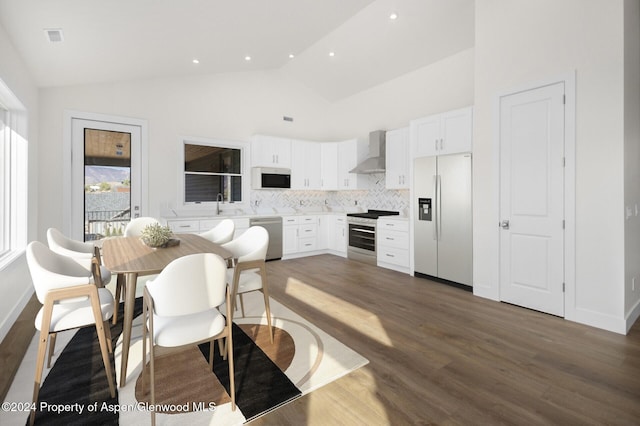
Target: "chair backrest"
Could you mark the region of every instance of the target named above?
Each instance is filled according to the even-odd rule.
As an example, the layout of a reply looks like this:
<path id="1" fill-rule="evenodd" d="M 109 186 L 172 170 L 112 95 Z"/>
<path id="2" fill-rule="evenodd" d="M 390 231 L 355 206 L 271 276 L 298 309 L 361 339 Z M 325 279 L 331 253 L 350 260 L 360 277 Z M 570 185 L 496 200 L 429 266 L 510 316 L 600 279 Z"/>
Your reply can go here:
<path id="1" fill-rule="evenodd" d="M 180 316 L 200 312 L 217 307 L 225 302 L 226 288 L 226 264 L 221 257 L 212 253 L 199 253 L 178 258 L 168 264 L 160 274 L 152 281 L 146 283 L 147 289 L 153 298 L 155 314 L 163 316 Z"/>
<path id="2" fill-rule="evenodd" d="M 230 219 L 224 219 L 224 220 L 208 231 L 207 231 L 199 235 L 217 244 L 224 244 L 232 240 L 234 235 L 235 229 L 235 223 Z"/>
<path id="3" fill-rule="evenodd" d="M 158 220 L 152 217 L 139 217 L 131 220 L 126 226 L 124 232 L 124 237 L 133 237 L 140 236 L 142 232 L 145 227 L 152 224 L 158 224 L 159 222 Z"/>
<path id="4" fill-rule="evenodd" d="M 221 246 L 232 252 L 234 256 L 239 262 L 259 260 L 265 260 L 269 242 L 269 237 L 268 232 L 263 226 L 252 226 L 240 236 L 232 241 Z"/>
<path id="5" fill-rule="evenodd" d="M 55 228 L 49 228 L 47 231 L 47 241 L 50 249 L 57 253 L 64 255 L 82 257 L 82 256 L 90 258 L 93 256 L 94 250 L 94 244 L 89 242 L 83 242 L 72 239 L 64 235 L 62 232 Z"/>
<path id="6" fill-rule="evenodd" d="M 53 289 L 73 286 L 87 284 L 91 283 L 91 272 L 86 269 L 70 257 L 56 253 L 37 240 L 28 244 L 26 252 L 26 257 L 36 294 L 40 302 L 44 303 L 45 297 L 48 292 Z"/>

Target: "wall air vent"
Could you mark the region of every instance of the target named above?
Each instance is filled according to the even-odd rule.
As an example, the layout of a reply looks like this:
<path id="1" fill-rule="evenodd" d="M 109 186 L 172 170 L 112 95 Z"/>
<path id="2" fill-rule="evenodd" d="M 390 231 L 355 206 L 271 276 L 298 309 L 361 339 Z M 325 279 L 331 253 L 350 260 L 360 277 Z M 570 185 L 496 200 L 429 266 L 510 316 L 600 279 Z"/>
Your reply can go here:
<path id="1" fill-rule="evenodd" d="M 64 38 L 63 37 L 62 29 L 56 28 L 50 28 L 48 29 L 44 29 L 45 35 L 48 41 L 52 43 L 56 43 L 63 42 Z"/>
<path id="2" fill-rule="evenodd" d="M 294 121 L 293 117 L 285 116 L 283 116 L 283 120 L 285 121 L 292 122 Z"/>

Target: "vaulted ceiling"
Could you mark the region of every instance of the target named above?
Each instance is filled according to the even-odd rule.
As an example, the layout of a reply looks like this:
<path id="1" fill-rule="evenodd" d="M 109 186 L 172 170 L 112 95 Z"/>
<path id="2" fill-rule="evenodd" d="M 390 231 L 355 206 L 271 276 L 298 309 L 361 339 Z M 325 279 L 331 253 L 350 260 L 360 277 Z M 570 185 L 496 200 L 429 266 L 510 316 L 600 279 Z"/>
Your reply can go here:
<path id="1" fill-rule="evenodd" d="M 141 80 L 203 74 L 265 70 L 281 70 L 287 77 L 300 81 L 329 101 L 341 99 L 474 46 L 474 0 L 139 0 L 0 0 L 0 24 L 21 56 L 39 87 L 47 87 Z M 46 29 L 62 30 L 62 42 L 50 42 Z M 392 13 L 398 14 L 396 19 L 389 19 Z"/>

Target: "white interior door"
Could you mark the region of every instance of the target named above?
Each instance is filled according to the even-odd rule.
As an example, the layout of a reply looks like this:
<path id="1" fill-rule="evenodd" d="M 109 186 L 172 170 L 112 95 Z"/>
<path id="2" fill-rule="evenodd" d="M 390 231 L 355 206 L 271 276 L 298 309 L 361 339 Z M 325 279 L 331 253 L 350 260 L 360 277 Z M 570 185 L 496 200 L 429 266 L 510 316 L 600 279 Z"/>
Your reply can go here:
<path id="1" fill-rule="evenodd" d="M 83 241 L 97 239 L 120 234 L 128 221 L 141 214 L 142 173 L 141 168 L 141 141 L 142 129 L 140 125 L 125 124 L 99 120 L 72 118 L 71 129 L 71 227 L 68 231 L 72 238 Z"/>
<path id="2" fill-rule="evenodd" d="M 506 96 L 500 99 L 500 227 L 500 300 L 507 302 L 564 317 L 564 82 Z"/>

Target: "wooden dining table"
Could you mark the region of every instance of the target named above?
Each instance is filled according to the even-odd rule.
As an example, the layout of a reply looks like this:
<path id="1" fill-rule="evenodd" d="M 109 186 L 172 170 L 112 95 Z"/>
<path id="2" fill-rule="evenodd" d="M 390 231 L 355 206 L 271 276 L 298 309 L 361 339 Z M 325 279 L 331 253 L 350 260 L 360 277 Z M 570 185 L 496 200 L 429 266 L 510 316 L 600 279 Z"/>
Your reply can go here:
<path id="1" fill-rule="evenodd" d="M 104 266 L 110 270 L 112 274 L 123 274 L 125 278 L 125 292 L 120 384 L 122 388 L 126 383 L 127 367 L 130 344 L 136 294 L 136 285 L 138 276 L 158 274 L 172 261 L 183 256 L 199 253 L 214 253 L 226 260 L 232 258 L 232 253 L 219 245 L 195 234 L 180 234 L 177 238 L 180 242 L 176 245 L 164 248 L 152 248 L 144 244 L 139 237 L 117 237 L 104 240 L 102 246 L 102 259 Z"/>

